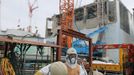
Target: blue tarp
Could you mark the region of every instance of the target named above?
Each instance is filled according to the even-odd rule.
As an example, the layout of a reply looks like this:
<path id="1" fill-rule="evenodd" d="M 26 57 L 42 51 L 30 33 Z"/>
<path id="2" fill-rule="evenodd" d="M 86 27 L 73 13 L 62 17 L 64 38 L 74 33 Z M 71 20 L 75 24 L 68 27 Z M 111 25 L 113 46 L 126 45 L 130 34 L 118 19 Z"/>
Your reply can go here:
<path id="1" fill-rule="evenodd" d="M 79 39 L 77 39 L 77 40 L 73 42 L 72 46 L 76 49 L 78 54 L 88 54 L 89 52 L 88 44 L 87 46 L 85 42 L 86 41 Z M 101 27 L 93 32 L 88 34 L 87 37 L 92 37 L 96 34 L 98 34 L 105 31 L 105 30 L 109 28 L 106 26 L 102 26 L 104 27 Z M 105 44 L 105 43 L 98 40 L 95 44 Z"/>

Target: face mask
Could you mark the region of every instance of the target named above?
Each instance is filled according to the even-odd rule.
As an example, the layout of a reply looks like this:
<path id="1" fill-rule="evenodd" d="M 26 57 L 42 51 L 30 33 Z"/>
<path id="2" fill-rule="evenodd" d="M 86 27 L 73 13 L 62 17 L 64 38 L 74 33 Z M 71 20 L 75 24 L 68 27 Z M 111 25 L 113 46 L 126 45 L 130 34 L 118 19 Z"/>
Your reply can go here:
<path id="1" fill-rule="evenodd" d="M 67 55 L 66 58 L 67 65 L 72 68 L 75 68 L 77 64 L 77 60 L 75 59 L 78 57 L 71 57 Z"/>
<path id="2" fill-rule="evenodd" d="M 71 58 L 70 62 L 71 64 L 75 64 L 76 60 L 75 58 Z"/>

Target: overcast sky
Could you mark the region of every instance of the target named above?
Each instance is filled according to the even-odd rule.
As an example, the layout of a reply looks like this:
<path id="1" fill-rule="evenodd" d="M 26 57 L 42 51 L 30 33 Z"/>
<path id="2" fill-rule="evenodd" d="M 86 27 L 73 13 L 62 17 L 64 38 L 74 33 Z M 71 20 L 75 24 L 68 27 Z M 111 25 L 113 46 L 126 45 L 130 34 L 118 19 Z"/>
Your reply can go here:
<path id="1" fill-rule="evenodd" d="M 28 7 L 28 0 L 1 0 L 1 24 L 0 28 L 4 30 L 8 28 L 8 29 L 12 29 L 17 28 L 17 25 L 20 24 L 22 28 L 26 28 L 29 24 L 29 18 L 28 14 L 29 16 Z M 46 20 L 46 17 L 51 17 L 53 15 L 58 13 L 59 9 L 58 10 L 59 6 L 59 0 L 38 0 L 38 2 L 34 5 L 40 7 L 38 8 L 34 11 L 33 12 L 32 24 L 33 28 L 36 26 L 37 26 L 40 34 L 44 37 Z M 128 9 L 132 12 L 132 8 L 134 7 L 134 0 L 122 0 L 122 2 L 126 5 Z M 81 6 L 82 5 L 84 5 L 94 1 L 95 0 L 82 0 Z M 81 4 L 79 4 L 81 0 L 78 0 L 78 2 L 77 6 L 74 7 L 77 7 Z M 32 4 L 32 2 L 35 0 L 30 0 Z"/>

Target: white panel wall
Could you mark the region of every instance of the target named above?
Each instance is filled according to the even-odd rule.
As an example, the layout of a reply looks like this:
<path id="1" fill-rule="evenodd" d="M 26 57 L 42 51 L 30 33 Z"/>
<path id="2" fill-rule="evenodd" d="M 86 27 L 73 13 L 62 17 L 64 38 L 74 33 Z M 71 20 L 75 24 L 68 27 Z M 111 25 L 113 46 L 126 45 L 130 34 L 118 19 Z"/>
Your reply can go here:
<path id="1" fill-rule="evenodd" d="M 134 29 L 133 18 L 131 14 L 129 12 L 129 18 L 130 30 L 130 34 L 127 33 L 120 28 L 120 15 L 119 6 L 119 2 L 120 1 L 116 0 L 116 7 L 117 21 L 116 23 L 111 24 L 105 32 L 103 40 L 104 41 L 108 44 L 124 44 L 122 43 L 134 44 Z M 119 62 L 119 50 L 117 49 L 113 50 L 110 50 L 106 52 L 106 54 L 108 57 L 116 62 Z"/>

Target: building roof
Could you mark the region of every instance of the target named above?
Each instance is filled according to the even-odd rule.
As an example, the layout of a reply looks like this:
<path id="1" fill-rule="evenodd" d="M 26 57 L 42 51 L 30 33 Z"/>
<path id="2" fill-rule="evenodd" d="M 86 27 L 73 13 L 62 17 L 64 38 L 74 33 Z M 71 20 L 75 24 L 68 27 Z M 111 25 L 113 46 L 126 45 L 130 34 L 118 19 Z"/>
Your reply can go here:
<path id="1" fill-rule="evenodd" d="M 39 36 L 39 34 L 36 35 L 33 33 L 22 30 L 16 29 L 6 29 L 8 30 L 4 30 L 0 31 L 0 35 L 2 36 L 6 36 L 10 35 L 8 36 L 18 37 L 22 37 L 35 38 L 33 37 L 43 39 L 45 38 Z"/>

